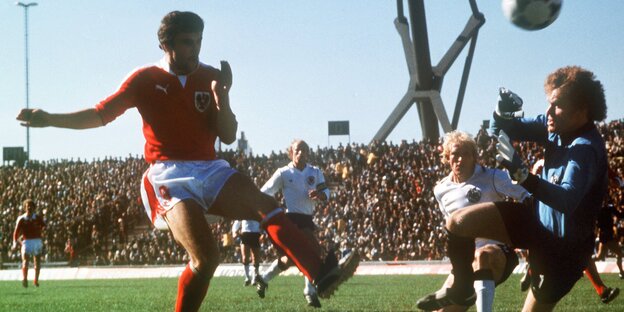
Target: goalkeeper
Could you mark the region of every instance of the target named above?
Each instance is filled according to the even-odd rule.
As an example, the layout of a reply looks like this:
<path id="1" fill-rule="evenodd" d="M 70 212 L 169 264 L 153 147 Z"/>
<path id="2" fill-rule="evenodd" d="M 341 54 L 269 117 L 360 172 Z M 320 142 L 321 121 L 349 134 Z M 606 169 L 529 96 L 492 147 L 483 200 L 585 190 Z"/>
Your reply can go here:
<path id="1" fill-rule="evenodd" d="M 607 160 L 605 144 L 594 122 L 605 120 L 607 110 L 603 88 L 592 72 L 575 65 L 558 69 L 547 77 L 544 87 L 548 103 L 546 113 L 535 118 L 522 118 L 522 100 L 507 89 L 500 89 L 498 106 L 494 114 L 493 127 L 495 134 L 499 136 L 497 160 L 510 171 L 510 176 L 530 192 L 537 201 L 537 205 L 504 202 L 482 203 L 457 211 L 447 219 L 446 228 L 448 235 L 447 252 L 451 262 L 455 279 L 451 287 L 442 289 L 419 300 L 418 307 L 424 310 L 435 310 L 445 306 L 455 304 L 467 306 L 473 304 L 475 300 L 473 285 L 474 273 L 471 265 L 474 254 L 474 238 L 479 237 L 494 239 L 515 247 L 529 250 L 529 261 L 532 271 L 531 289 L 525 301 L 523 311 L 551 311 L 559 300 L 567 294 L 581 276 L 593 252 L 594 238 L 593 231 L 596 218 L 607 191 Z M 540 176 L 530 174 L 526 166 L 515 151 L 511 140 L 536 142 L 544 147 L 545 165 Z"/>

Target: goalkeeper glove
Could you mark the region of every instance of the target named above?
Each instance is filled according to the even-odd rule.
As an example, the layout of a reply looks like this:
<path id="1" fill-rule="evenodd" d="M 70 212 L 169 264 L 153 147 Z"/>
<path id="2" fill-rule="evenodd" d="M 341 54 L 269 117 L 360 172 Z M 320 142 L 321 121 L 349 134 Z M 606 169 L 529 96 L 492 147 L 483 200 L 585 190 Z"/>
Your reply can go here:
<path id="1" fill-rule="evenodd" d="M 495 114 L 504 119 L 509 119 L 523 117 L 524 113 L 522 109 L 523 101 L 518 95 L 511 91 L 505 88 L 501 87 L 499 90 L 499 96 Z"/>
<path id="2" fill-rule="evenodd" d="M 522 161 L 512 145 L 508 136 L 505 132 L 501 130 L 498 139 L 499 143 L 496 144 L 497 150 L 496 160 L 504 167 L 509 171 L 511 177 L 520 184 L 524 182 L 528 176 L 529 172 L 527 167 Z"/>

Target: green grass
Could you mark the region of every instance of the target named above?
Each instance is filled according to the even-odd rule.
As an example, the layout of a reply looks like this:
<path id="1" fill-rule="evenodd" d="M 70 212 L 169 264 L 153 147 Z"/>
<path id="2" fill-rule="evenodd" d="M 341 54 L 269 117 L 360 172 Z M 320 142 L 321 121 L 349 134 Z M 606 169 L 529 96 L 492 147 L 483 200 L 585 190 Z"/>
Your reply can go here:
<path id="1" fill-rule="evenodd" d="M 176 295 L 177 279 L 130 279 L 128 280 L 94 280 L 42 281 L 40 288 L 35 288 L 31 285 L 25 290 L 19 281 L 0 281 L 0 311 L 172 311 Z M 323 308 L 319 311 L 414 311 L 416 299 L 439 288 L 445 276 L 403 276 L 356 276 L 343 285 L 332 299 L 322 300 Z M 302 292 L 304 282 L 301 277 L 291 276 L 283 276 L 273 280 L 267 292 L 266 298 L 262 300 L 258 298 L 253 287 L 242 287 L 242 277 L 222 277 L 214 278 L 201 311 L 313 311 L 306 307 Z M 556 310 L 561 311 L 624 311 L 624 294 L 608 305 L 602 304 L 588 280 L 584 277 L 577 284 L 570 294 L 561 301 Z M 507 282 L 497 288 L 494 311 L 520 311 L 526 294 L 519 291 L 519 275 L 513 275 Z M 616 274 L 602 274 L 606 284 L 613 287 L 624 287 L 624 282 L 620 280 Z"/>

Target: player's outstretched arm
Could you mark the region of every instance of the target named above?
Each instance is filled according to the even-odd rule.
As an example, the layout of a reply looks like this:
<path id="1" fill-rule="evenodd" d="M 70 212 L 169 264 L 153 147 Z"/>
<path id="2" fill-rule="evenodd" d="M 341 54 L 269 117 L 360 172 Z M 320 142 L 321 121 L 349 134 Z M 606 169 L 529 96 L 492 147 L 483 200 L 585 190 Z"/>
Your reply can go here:
<path id="1" fill-rule="evenodd" d="M 16 118 L 20 122 L 22 126 L 39 127 L 54 127 L 76 129 L 86 129 L 104 126 L 101 118 L 94 108 L 91 108 L 75 112 L 59 114 L 52 114 L 40 109 L 22 109 Z"/>

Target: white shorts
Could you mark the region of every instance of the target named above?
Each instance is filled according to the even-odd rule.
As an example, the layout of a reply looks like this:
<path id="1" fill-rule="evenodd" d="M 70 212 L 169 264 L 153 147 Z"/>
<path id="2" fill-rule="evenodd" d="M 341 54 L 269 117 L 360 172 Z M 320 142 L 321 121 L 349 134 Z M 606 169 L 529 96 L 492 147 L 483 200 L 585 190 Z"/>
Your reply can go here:
<path id="1" fill-rule="evenodd" d="M 152 164 L 144 174 L 141 185 L 141 195 L 144 207 L 149 218 L 157 229 L 165 230 L 169 228 L 162 216 L 181 200 L 192 199 L 202 206 L 206 214 L 228 178 L 236 171 L 230 167 L 228 162 L 224 160 L 215 160 L 211 161 L 160 161 Z M 214 216 L 207 215 L 207 221 L 214 222 L 220 220 Z"/>
<path id="2" fill-rule="evenodd" d="M 41 238 L 37 238 L 33 239 L 26 239 L 22 242 L 22 246 L 21 251 L 23 255 L 33 256 L 37 256 L 41 255 L 43 247 L 42 240 Z"/>

